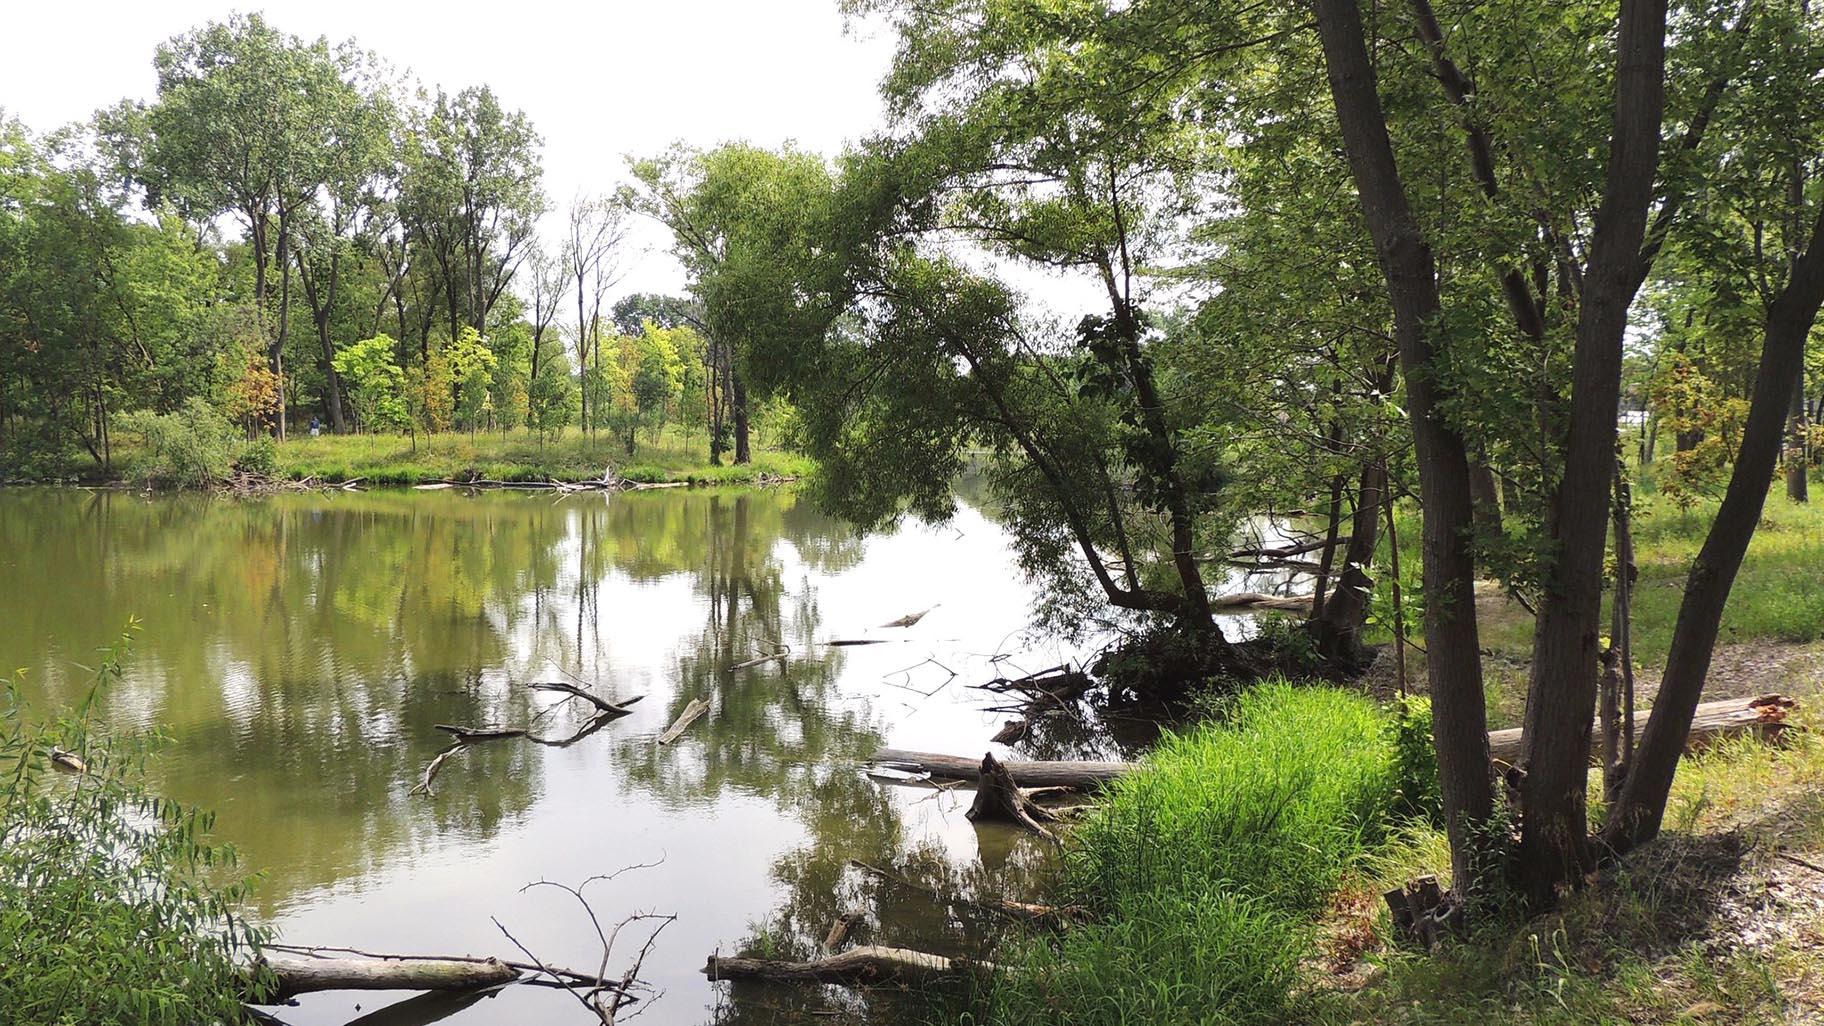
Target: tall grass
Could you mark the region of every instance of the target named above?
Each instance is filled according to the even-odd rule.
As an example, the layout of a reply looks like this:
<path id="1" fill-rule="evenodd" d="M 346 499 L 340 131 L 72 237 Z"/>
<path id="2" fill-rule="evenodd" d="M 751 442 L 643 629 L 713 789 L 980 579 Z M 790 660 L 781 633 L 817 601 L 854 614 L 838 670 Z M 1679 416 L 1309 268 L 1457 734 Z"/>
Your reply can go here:
<path id="1" fill-rule="evenodd" d="M 1034 940 L 1012 950 L 1011 968 L 986 995 L 983 1021 L 1011 1024 L 1040 1023 L 1263 1024 L 1284 1022 L 1298 1011 L 1300 963 L 1314 951 L 1314 922 L 1340 881 L 1386 833 L 1401 790 L 1400 765 L 1388 717 L 1366 698 L 1333 689 L 1270 683 L 1234 699 L 1222 722 L 1165 739 L 1140 770 L 1114 784 L 1096 813 L 1078 830 L 1066 864 L 1067 890 L 1093 913 L 1093 921 L 1052 940 Z"/>

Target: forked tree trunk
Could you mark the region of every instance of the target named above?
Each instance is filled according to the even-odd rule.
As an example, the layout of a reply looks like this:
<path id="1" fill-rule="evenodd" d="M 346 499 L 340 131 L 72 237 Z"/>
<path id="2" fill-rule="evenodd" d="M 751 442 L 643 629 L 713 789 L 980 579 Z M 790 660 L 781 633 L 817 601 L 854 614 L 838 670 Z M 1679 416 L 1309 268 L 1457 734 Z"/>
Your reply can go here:
<path id="1" fill-rule="evenodd" d="M 1559 889 L 1580 878 L 1590 862 L 1586 797 L 1600 650 L 1603 569 L 1627 313 L 1640 282 L 1636 274 L 1654 188 L 1664 104 L 1666 1 L 1623 0 L 1617 46 L 1617 70 L 1606 184 L 1586 267 L 1573 356 L 1571 411 L 1563 454 L 1564 468 L 1548 506 L 1547 530 L 1555 548 L 1536 622 L 1519 780 L 1522 809 L 1518 871 L 1523 891 L 1537 907 L 1552 904 Z"/>
<path id="2" fill-rule="evenodd" d="M 1795 260 L 1786 286 L 1768 307 L 1762 351 L 1747 419 L 1725 495 L 1705 541 L 1689 573 L 1675 626 L 1659 693 L 1617 805 L 1612 810 L 1602 837 L 1609 847 L 1622 852 L 1657 835 L 1680 757 L 1701 697 L 1727 597 L 1760 517 L 1779 455 L 1792 383 L 1802 370 L 1805 344 L 1824 299 L 1824 210 L 1819 210 L 1806 251 Z"/>
<path id="3" fill-rule="evenodd" d="M 1463 893 L 1477 888 L 1475 850 L 1494 808 L 1477 626 L 1474 614 L 1474 561 L 1468 537 L 1474 521 L 1468 461 L 1463 438 L 1441 413 L 1428 326 L 1441 310 L 1433 256 L 1411 210 L 1392 149 L 1357 0 L 1315 0 L 1317 25 L 1344 145 L 1390 297 L 1418 460 L 1423 521 L 1424 578 L 1429 681 L 1433 700 L 1434 736 L 1456 888 Z"/>

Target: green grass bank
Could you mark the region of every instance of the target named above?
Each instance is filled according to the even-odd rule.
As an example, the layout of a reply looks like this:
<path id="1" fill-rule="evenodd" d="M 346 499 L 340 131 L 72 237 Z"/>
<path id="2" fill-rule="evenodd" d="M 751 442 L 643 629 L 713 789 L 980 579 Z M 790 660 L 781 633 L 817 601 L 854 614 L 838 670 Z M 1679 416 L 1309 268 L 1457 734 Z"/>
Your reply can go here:
<path id="1" fill-rule="evenodd" d="M 294 437 L 275 447 L 274 473 L 291 479 L 316 478 L 330 483 L 360 478 L 371 484 L 407 485 L 475 476 L 498 481 L 599 480 L 606 469 L 635 482 L 750 483 L 764 478 L 801 477 L 811 470 L 810 460 L 777 448 L 756 447 L 750 464 L 735 465 L 727 453 L 721 466 L 708 463 L 706 437 L 672 428 L 655 438 L 643 432 L 631 456 L 620 439 L 604 434 L 590 436 L 572 428 L 544 440 L 528 432 L 459 434 L 427 436 L 361 435 Z"/>
<path id="2" fill-rule="evenodd" d="M 1555 914 L 1529 919 L 1502 904 L 1483 912 L 1474 934 L 1433 954 L 1397 947 L 1381 894 L 1422 874 L 1449 875 L 1448 842 L 1434 820 L 1424 706 L 1404 717 L 1353 692 L 1272 682 L 1236 699 L 1221 721 L 1165 738 L 1141 769 L 1110 788 L 1069 839 L 1059 897 L 1087 908 L 1089 921 L 1058 933 L 1019 933 L 994 956 L 1005 969 L 937 1021 L 1007 1024 L 1158 1024 L 1375 1026 L 1618 1026 L 1636 1023 L 1744 1026 L 1817 1021 L 1824 1007 L 1824 742 L 1816 709 L 1807 707 L 1781 746 L 1743 738 L 1690 757 L 1682 767 L 1663 836 L 1569 897 Z M 1815 676 L 1787 686 L 1813 706 L 1823 690 Z"/>

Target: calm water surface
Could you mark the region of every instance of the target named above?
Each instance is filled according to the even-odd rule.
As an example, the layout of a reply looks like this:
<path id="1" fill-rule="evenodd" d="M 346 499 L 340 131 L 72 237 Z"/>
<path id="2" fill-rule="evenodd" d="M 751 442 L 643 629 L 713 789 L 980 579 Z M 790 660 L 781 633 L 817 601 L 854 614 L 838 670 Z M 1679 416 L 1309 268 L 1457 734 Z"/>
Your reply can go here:
<path id="1" fill-rule="evenodd" d="M 0 666 L 23 667 L 36 702 L 69 702 L 88 688 L 95 649 L 141 620 L 126 678 L 104 702 L 111 723 L 169 730 L 155 785 L 178 799 L 217 810 L 219 831 L 262 876 L 258 912 L 286 941 L 401 952 L 513 954 L 494 918 L 546 961 L 592 970 L 601 954 L 587 919 L 569 896 L 531 881 L 576 882 L 635 863 L 660 863 L 589 889 L 605 919 L 640 910 L 677 915 L 648 955 L 642 977 L 664 992 L 643 1016 L 646 1023 L 836 1021 L 804 1013 L 842 995 L 707 984 L 699 971 L 709 953 L 738 951 L 763 932 L 784 950 L 807 954 L 838 914 L 859 907 L 875 912 L 874 941 L 966 953 L 980 936 L 933 903 L 845 868 L 857 858 L 951 888 L 1021 895 L 1045 856 L 1028 838 L 967 822 L 961 796 L 873 782 L 856 765 L 881 744 L 974 754 L 1003 719 L 969 683 L 1063 662 L 1071 653 L 1020 638 L 1030 599 L 999 527 L 967 504 L 953 523 L 862 537 L 790 492 L 664 491 L 611 496 L 386 492 L 289 495 L 254 501 L 15 488 L 0 498 Z M 522 686 L 526 681 L 580 681 L 608 698 L 644 697 L 634 714 L 565 749 L 509 740 L 468 748 L 445 762 L 430 796 L 412 793 L 427 764 L 449 741 L 434 724 L 525 726 L 563 736 L 587 716 Z M 586 1022 L 570 995 L 518 986 L 486 1000 L 413 1006 L 361 1022 Z M 320 994 L 282 1013 L 288 1023 L 344 1024 L 407 996 Z M 656 746 L 656 736 L 696 697 L 711 708 L 674 746 Z M 730 669 L 780 642 L 792 648 L 786 662 Z M 933 612 L 909 631 L 876 626 L 930 606 Z M 831 648 L 828 639 L 872 637 L 891 643 Z"/>

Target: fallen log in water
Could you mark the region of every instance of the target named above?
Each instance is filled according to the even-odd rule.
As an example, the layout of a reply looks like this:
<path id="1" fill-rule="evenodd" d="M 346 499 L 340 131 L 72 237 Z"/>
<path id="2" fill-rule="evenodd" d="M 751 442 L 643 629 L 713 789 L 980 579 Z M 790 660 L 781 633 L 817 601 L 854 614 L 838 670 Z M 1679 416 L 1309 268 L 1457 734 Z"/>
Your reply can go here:
<path id="1" fill-rule="evenodd" d="M 598 990 L 618 994 L 618 1003 L 632 1003 L 638 999 L 628 991 L 635 981 L 605 977 L 547 963 L 468 955 L 410 955 L 372 952 L 348 947 L 304 946 L 268 943 L 263 949 L 259 962 L 278 979 L 279 992 L 265 995 L 266 1003 L 284 1002 L 294 995 L 327 990 L 375 990 L 388 989 L 459 993 L 513 984 Z"/>
<path id="2" fill-rule="evenodd" d="M 1703 703 L 1697 709 L 1686 745 L 1693 749 L 1724 738 L 1752 734 L 1771 740 L 1788 727 L 1786 721 L 1795 701 L 1775 693 L 1752 698 L 1735 698 Z M 1021 788 L 1054 787 L 1095 790 L 1135 768 L 1138 763 L 1107 761 L 1035 761 L 1007 760 L 999 762 Z M 976 758 L 888 748 L 875 752 L 872 764 L 906 772 L 922 773 L 937 779 L 977 782 L 981 776 L 982 761 Z M 1520 755 L 1521 730 L 1517 728 L 1489 733 L 1491 758 L 1511 765 Z M 1649 713 L 1644 711 L 1635 715 L 1635 731 L 1644 729 Z"/>
<path id="3" fill-rule="evenodd" d="M 1097 789 L 1134 768 L 1136 764 L 1125 762 L 1004 760 L 999 763 L 1010 775 L 1014 783 L 1022 787 L 1067 787 L 1082 790 Z M 888 748 L 877 751 L 872 760 L 874 764 L 901 770 L 926 773 L 935 778 L 973 782 L 980 779 L 982 759 Z"/>
<path id="4" fill-rule="evenodd" d="M 277 978 L 278 991 L 265 996 L 268 1002 L 284 1001 L 298 994 L 334 990 L 386 990 L 465 991 L 511 983 L 520 978 L 519 970 L 498 959 L 454 958 L 439 956 L 365 956 L 321 957 L 269 954 L 262 955 L 263 966 Z"/>
<path id="5" fill-rule="evenodd" d="M 798 981 L 836 983 L 919 982 L 963 973 L 995 971 L 994 963 L 942 956 L 908 949 L 869 945 L 859 947 L 810 962 L 711 955 L 702 971 L 713 981 L 734 980 Z"/>
<path id="6" fill-rule="evenodd" d="M 690 701 L 673 724 L 665 730 L 657 740 L 658 745 L 667 745 L 677 740 L 692 723 L 711 708 L 709 703 L 701 698 L 695 698 Z"/>

